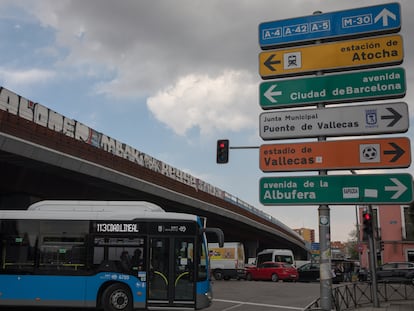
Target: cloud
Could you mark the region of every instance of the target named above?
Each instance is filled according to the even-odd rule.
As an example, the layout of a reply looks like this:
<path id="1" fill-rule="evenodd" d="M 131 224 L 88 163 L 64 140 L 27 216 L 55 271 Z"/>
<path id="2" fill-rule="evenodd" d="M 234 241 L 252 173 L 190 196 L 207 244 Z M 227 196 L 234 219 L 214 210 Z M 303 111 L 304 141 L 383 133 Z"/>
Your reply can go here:
<path id="1" fill-rule="evenodd" d="M 0 79 L 3 85 L 7 85 L 10 87 L 37 83 L 41 83 L 49 81 L 55 77 L 55 73 L 54 71 L 39 69 L 34 68 L 26 70 L 12 70 L 0 68 Z"/>
<path id="2" fill-rule="evenodd" d="M 232 131 L 234 132 L 249 128 L 255 129 L 257 127 L 259 111 L 257 101 L 257 83 L 249 73 L 245 71 L 239 71 L 229 70 L 216 77 L 211 77 L 207 75 L 193 74 L 182 77 L 173 85 L 167 87 L 159 92 L 154 96 L 148 98 L 147 103 L 148 108 L 152 112 L 156 119 L 165 124 L 174 131 L 177 135 L 185 135 L 190 129 L 199 128 L 201 135 L 210 134 L 215 131 L 223 132 Z"/>

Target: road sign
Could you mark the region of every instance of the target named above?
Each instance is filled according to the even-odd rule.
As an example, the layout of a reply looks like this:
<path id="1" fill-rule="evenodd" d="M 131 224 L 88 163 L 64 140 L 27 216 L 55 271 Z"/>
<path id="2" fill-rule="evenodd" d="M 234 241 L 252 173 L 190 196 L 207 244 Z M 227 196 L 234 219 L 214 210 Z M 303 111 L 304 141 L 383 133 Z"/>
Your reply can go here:
<path id="1" fill-rule="evenodd" d="M 391 36 L 374 37 L 365 39 L 345 41 L 292 48 L 268 51 L 259 54 L 259 73 L 263 79 L 268 79 L 280 77 L 314 73 L 320 71 L 328 72 L 332 71 L 358 69 L 396 64 L 403 62 L 403 44 L 401 35 L 389 35 Z"/>
<path id="2" fill-rule="evenodd" d="M 371 174 L 369 175 L 340 175 L 281 177 L 264 177 L 260 179 L 259 191 L 260 195 L 260 202 L 265 205 L 304 205 L 337 204 L 344 205 L 353 204 L 410 204 L 413 200 L 413 182 L 411 174 Z"/>
<path id="3" fill-rule="evenodd" d="M 410 166 L 411 162 L 410 145 L 410 140 L 405 137 L 397 137 L 395 138 L 382 138 L 311 142 L 287 144 L 273 144 L 260 146 L 260 169 L 265 172 L 299 171 L 303 171 L 327 169 L 331 170 L 340 169 L 359 169 L 382 168 L 401 168 Z"/>
<path id="4" fill-rule="evenodd" d="M 382 104 L 336 107 L 321 109 L 280 110 L 260 113 L 260 135 L 263 140 L 269 140 L 312 137 L 325 136 L 347 136 L 398 133 L 407 132 L 409 125 L 409 115 L 407 103 L 400 102 Z"/>
<path id="5" fill-rule="evenodd" d="M 366 7 L 328 13 L 318 14 L 307 16 L 276 21 L 264 22 L 259 25 L 259 44 L 262 49 L 269 49 L 284 45 L 296 45 L 317 40 L 350 37 L 383 33 L 397 32 L 401 29 L 400 6 L 397 2 L 388 4 Z"/>
<path id="6" fill-rule="evenodd" d="M 319 76 L 308 78 L 303 78 L 289 79 L 265 82 L 260 84 L 260 104 L 263 109 L 267 109 L 310 105 L 317 103 L 330 103 L 382 99 L 404 97 L 406 90 L 405 72 L 403 68 L 388 68 L 390 69 L 362 71 L 325 76 Z"/>

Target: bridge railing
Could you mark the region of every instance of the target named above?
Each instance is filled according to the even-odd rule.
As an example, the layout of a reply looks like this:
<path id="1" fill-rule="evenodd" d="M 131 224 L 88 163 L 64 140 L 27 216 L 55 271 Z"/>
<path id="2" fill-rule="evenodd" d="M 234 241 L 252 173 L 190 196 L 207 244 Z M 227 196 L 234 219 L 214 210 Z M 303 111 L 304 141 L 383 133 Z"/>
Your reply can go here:
<path id="1" fill-rule="evenodd" d="M 361 307 L 373 305 L 372 284 L 368 282 L 355 282 L 353 283 L 348 283 L 344 285 L 340 285 L 332 289 L 332 308 L 337 311 L 352 310 Z M 408 283 L 394 283 L 382 282 L 378 284 L 378 295 L 380 304 L 383 303 L 388 303 L 393 301 L 412 300 L 414 301 L 414 284 Z M 304 311 L 321 310 L 320 301 L 320 297 L 304 309 Z"/>
<path id="2" fill-rule="evenodd" d="M 289 232 L 292 235 L 294 235 L 299 239 L 304 241 L 303 237 L 301 236 L 295 231 L 274 217 L 255 207 L 246 202 L 231 194 L 227 192 L 223 191 L 224 193 L 224 200 L 228 201 L 254 214 L 275 224 Z"/>

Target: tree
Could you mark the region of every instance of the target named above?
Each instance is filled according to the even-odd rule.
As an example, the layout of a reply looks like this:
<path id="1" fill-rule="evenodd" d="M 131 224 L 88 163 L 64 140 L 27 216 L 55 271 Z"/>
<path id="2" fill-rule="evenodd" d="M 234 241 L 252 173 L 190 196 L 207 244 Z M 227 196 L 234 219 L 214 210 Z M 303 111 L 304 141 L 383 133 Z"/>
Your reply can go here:
<path id="1" fill-rule="evenodd" d="M 354 229 L 349 233 L 349 237 L 346 244 L 347 246 L 346 245 L 347 254 L 350 259 L 355 259 L 355 260 L 359 259 L 358 248 L 358 233 L 356 229 Z"/>

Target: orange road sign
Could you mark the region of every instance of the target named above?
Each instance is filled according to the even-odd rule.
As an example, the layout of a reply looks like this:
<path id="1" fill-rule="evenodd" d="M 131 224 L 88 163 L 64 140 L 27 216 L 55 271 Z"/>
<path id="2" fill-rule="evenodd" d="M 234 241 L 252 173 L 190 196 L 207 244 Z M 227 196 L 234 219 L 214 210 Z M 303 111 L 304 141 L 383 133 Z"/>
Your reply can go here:
<path id="1" fill-rule="evenodd" d="M 275 50 L 263 52 L 259 54 L 259 70 L 260 76 L 264 79 L 268 79 L 286 76 L 291 76 L 307 74 L 311 74 L 318 71 L 323 71 L 328 72 L 333 71 L 357 69 L 382 66 L 402 63 L 403 59 L 403 43 L 401 35 L 387 35 L 389 36 L 373 37 L 364 39 L 344 41 L 292 48 Z"/>
<path id="2" fill-rule="evenodd" d="M 383 138 L 329 141 L 286 144 L 272 144 L 260 146 L 260 169 L 265 172 L 296 171 L 301 171 L 327 169 L 359 169 L 382 168 L 401 168 L 410 166 L 411 162 L 410 145 L 410 140 L 405 137 L 397 137 L 395 138 Z"/>

